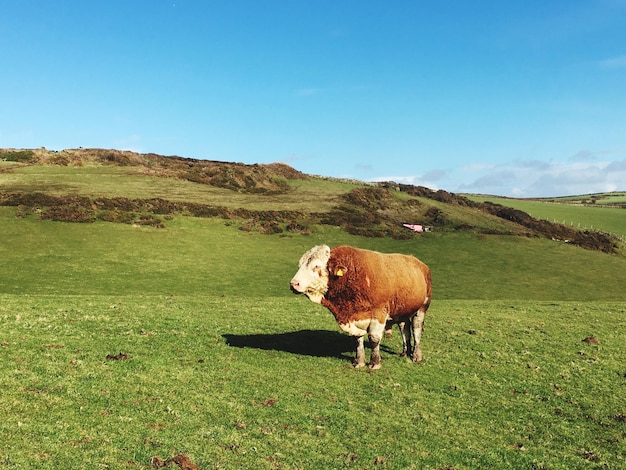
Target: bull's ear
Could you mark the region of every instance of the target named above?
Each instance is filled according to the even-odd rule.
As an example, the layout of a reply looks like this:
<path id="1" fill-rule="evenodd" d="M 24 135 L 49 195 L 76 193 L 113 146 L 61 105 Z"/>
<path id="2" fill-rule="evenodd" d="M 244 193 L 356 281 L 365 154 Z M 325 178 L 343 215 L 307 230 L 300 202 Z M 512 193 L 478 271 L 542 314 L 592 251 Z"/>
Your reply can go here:
<path id="1" fill-rule="evenodd" d="M 335 267 L 332 273 L 334 276 L 339 277 L 344 276 L 347 270 L 345 266 L 341 265 L 339 265 Z"/>

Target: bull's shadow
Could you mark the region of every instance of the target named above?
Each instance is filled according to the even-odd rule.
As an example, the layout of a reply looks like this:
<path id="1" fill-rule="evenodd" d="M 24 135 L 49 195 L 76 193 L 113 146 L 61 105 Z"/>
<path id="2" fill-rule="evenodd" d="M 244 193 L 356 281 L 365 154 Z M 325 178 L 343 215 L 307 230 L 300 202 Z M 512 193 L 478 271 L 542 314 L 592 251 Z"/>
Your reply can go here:
<path id="1" fill-rule="evenodd" d="M 281 351 L 304 356 L 323 357 L 333 357 L 351 361 L 354 356 L 356 344 L 355 338 L 339 332 L 324 330 L 301 330 L 292 332 L 269 334 L 251 334 L 247 335 L 223 334 L 227 344 L 231 347 Z M 381 344 L 381 350 L 394 354 L 393 350 Z"/>

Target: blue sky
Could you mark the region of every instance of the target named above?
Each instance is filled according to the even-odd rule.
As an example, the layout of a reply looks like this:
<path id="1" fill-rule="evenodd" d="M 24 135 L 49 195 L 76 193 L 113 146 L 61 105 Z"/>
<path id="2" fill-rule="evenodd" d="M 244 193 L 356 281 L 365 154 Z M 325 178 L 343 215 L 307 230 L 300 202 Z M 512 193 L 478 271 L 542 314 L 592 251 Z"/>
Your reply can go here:
<path id="1" fill-rule="evenodd" d="M 366 180 L 392 180 L 451 191 L 520 196 L 553 196 L 626 189 L 626 0 L 427 1 L 417 0 L 227 0 L 118 0 L 91 2 L 83 0 L 0 0 L 0 64 L 0 147 L 60 149 L 82 147 L 114 148 L 195 158 L 251 163 L 285 162 L 306 173 Z"/>

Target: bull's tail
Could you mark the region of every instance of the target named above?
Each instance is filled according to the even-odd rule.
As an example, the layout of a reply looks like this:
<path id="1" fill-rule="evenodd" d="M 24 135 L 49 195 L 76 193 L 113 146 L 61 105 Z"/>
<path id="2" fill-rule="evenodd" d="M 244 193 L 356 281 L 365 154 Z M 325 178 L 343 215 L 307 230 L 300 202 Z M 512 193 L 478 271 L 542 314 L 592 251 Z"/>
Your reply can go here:
<path id="1" fill-rule="evenodd" d="M 420 311 L 425 315 L 430 305 L 432 297 L 432 283 L 430 270 L 427 268 L 425 273 L 426 289 L 426 296 L 423 304 L 418 311 Z M 425 324 L 425 320 L 424 316 L 421 323 L 421 327 L 420 336 L 423 332 Z"/>
<path id="2" fill-rule="evenodd" d="M 430 268 L 429 270 L 427 267 L 425 275 L 426 287 L 426 296 L 422 307 L 424 312 L 426 312 L 426 311 L 430 305 L 432 297 L 432 284 Z"/>

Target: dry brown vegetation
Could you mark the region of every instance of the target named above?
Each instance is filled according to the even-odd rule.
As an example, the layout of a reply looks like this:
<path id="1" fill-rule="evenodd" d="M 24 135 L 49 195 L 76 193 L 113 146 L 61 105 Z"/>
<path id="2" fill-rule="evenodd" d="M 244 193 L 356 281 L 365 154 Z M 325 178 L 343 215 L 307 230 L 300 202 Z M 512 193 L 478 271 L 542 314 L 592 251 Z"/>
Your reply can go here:
<path id="1" fill-rule="evenodd" d="M 242 163 L 234 163 L 192 159 L 175 156 L 163 156 L 155 154 L 141 154 L 129 151 L 101 149 L 69 149 L 57 152 L 43 149 L 33 150 L 14 150 L 8 149 L 0 150 L 0 159 L 25 163 L 45 165 L 80 166 L 88 164 L 96 164 L 140 167 L 145 174 L 160 177 L 172 177 L 246 193 L 277 194 L 287 192 L 290 188 L 285 179 L 307 179 L 306 175 L 285 164 L 280 163 L 247 165 Z"/>
<path id="2" fill-rule="evenodd" d="M 40 193 L 0 193 L 0 205 L 17 207 L 19 217 L 34 215 L 42 220 L 52 220 L 65 222 L 88 223 L 98 220 L 109 222 L 153 226 L 159 228 L 165 227 L 163 220 L 175 215 L 184 215 L 196 217 L 220 217 L 224 219 L 243 219 L 242 230 L 257 230 L 263 233 L 279 233 L 283 231 L 282 225 L 287 223 L 286 230 L 303 233 L 307 229 L 295 222 L 306 214 L 295 211 L 255 211 L 247 209 L 231 209 L 221 206 L 214 206 L 202 204 L 170 201 L 163 199 L 91 198 L 84 196 L 53 196 Z"/>

